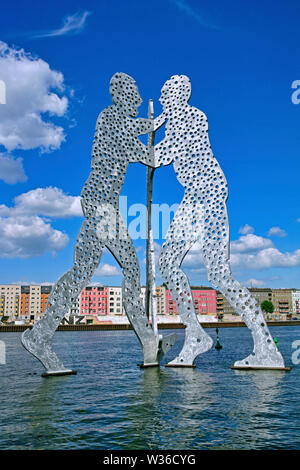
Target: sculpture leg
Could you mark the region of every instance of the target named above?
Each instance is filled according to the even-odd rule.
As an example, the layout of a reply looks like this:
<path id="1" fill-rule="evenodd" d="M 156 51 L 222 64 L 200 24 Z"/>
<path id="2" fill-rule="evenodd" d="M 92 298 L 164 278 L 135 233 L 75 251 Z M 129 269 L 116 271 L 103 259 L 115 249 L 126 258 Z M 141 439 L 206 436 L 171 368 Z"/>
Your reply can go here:
<path id="1" fill-rule="evenodd" d="M 73 373 L 73 371 L 64 367 L 63 363 L 52 349 L 52 338 L 58 326 L 63 318 L 69 310 L 81 291 L 90 281 L 100 261 L 103 245 L 100 244 L 91 225 L 88 221 L 84 221 L 78 239 L 75 249 L 73 267 L 59 279 L 52 290 L 48 300 L 44 316 L 35 324 L 31 330 L 27 329 L 22 336 L 22 345 L 43 364 L 47 371 L 47 375 L 60 375 L 69 373 Z"/>
<path id="2" fill-rule="evenodd" d="M 202 242 L 203 259 L 208 273 L 208 278 L 216 289 L 220 290 L 241 317 L 251 332 L 254 344 L 253 352 L 246 358 L 235 363 L 234 367 L 253 368 L 284 368 L 284 361 L 274 342 L 267 325 L 260 307 L 249 291 L 236 280 L 232 276 L 229 260 L 229 230 L 227 210 L 224 202 L 219 204 L 214 211 L 210 210 L 206 220 Z M 213 217 L 213 213 L 217 213 L 219 218 Z"/>
<path id="3" fill-rule="evenodd" d="M 108 245 L 109 249 L 118 262 L 122 269 L 124 276 L 122 288 L 123 298 L 123 303 L 126 314 L 140 342 L 143 350 L 144 366 L 159 365 L 159 361 L 162 357 L 170 348 L 174 343 L 174 334 L 169 337 L 165 337 L 161 342 L 155 335 L 145 312 L 141 296 L 140 285 L 140 270 L 137 255 L 130 236 L 121 217 L 119 217 L 119 224 L 122 235 L 121 239 L 112 240 Z"/>
<path id="4" fill-rule="evenodd" d="M 188 201 L 184 200 L 178 209 L 166 235 L 166 240 L 163 245 L 159 260 L 159 267 L 160 273 L 164 281 L 167 285 L 176 304 L 181 319 L 186 326 L 185 333 L 185 339 L 183 348 L 177 357 L 167 365 L 172 366 L 192 367 L 195 359 L 198 355 L 207 351 L 212 347 L 213 341 L 207 334 L 202 327 L 199 322 L 195 311 L 193 299 L 189 283 L 186 275 L 180 267 L 185 256 L 191 247 L 195 244 L 199 231 L 199 214 L 200 208 L 189 207 Z"/>

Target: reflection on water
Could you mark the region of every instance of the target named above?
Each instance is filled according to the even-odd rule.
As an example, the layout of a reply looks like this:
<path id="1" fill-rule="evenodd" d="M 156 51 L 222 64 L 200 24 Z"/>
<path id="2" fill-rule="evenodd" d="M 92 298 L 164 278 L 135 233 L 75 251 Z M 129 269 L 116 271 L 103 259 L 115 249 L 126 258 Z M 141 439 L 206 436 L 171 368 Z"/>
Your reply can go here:
<path id="1" fill-rule="evenodd" d="M 280 391 L 280 382 L 282 382 L 287 374 L 283 371 L 273 371 L 269 370 L 263 371 L 250 371 L 234 370 L 235 375 L 245 377 L 256 386 L 256 397 L 250 397 L 250 402 L 252 406 L 253 403 L 253 409 L 257 409 L 259 406 L 259 410 L 266 413 L 270 410 L 270 406 L 275 402 L 277 396 Z"/>
<path id="2" fill-rule="evenodd" d="M 231 418 L 236 420 L 238 424 L 238 432 L 235 439 L 241 447 L 249 446 L 252 448 L 256 448 L 259 442 L 272 443 L 272 437 L 274 426 L 270 424 L 274 407 L 277 402 L 277 398 L 281 391 L 280 383 L 285 377 L 285 372 L 277 371 L 239 371 L 234 371 L 236 376 L 242 378 L 248 382 L 249 392 L 246 400 L 240 402 L 236 408 L 231 412 Z M 274 417 L 276 421 L 276 415 Z"/>
<path id="3" fill-rule="evenodd" d="M 61 428 L 61 423 L 64 427 L 66 420 L 66 416 L 65 409 L 62 410 L 60 406 L 55 406 L 62 400 L 66 400 L 66 402 L 71 399 L 64 392 L 64 387 L 67 381 L 70 381 L 71 376 L 67 376 L 63 377 L 54 377 L 49 380 L 47 379 L 40 382 L 32 393 L 28 394 L 28 401 L 26 401 L 26 410 L 32 410 L 32 419 L 30 419 L 30 415 L 28 415 L 24 423 L 24 429 L 25 435 L 31 436 L 31 448 L 38 448 L 41 437 L 49 442 L 53 440 L 64 442 L 64 432 Z"/>
<path id="4" fill-rule="evenodd" d="M 213 380 L 209 374 L 193 369 L 179 369 L 175 368 L 169 369 L 150 368 L 145 370 L 139 387 L 133 397 L 134 402 L 128 408 L 128 421 L 136 423 L 131 435 L 126 436 L 130 442 L 130 449 L 147 448 L 150 440 L 152 449 L 163 448 L 175 449 L 189 447 L 188 443 L 196 440 L 199 435 L 199 420 L 203 419 L 203 412 L 209 409 L 215 398 L 213 392 Z"/>
<path id="5" fill-rule="evenodd" d="M 66 364 L 78 370 L 78 375 L 45 379 L 40 376 L 42 370 L 40 364 L 24 352 L 19 342 L 20 334 L 1 334 L 6 343 L 9 360 L 6 366 L 1 367 L 0 388 L 1 400 L 0 445 L 1 449 L 126 449 L 288 449 L 299 448 L 299 367 L 294 367 L 290 373 L 274 371 L 234 371 L 229 368 L 238 359 L 247 355 L 251 346 L 251 339 L 246 329 L 222 329 L 222 351 L 217 351 L 213 348 L 197 359 L 197 369 L 155 368 L 139 369 L 136 364 L 141 360 L 140 346 L 132 332 L 84 332 L 60 333 L 55 336 L 56 348 Z M 275 333 L 280 341 L 280 348 L 288 363 L 292 341 L 300 337 L 300 327 L 286 328 L 281 327 Z M 180 341 L 183 342 L 183 332 L 179 332 Z"/>

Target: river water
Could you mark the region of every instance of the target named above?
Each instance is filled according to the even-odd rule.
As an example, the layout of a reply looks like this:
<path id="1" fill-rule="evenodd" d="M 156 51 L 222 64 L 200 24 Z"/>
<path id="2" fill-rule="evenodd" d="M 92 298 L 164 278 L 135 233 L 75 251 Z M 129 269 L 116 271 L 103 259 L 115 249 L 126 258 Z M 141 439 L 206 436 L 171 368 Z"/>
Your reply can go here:
<path id="1" fill-rule="evenodd" d="M 21 347 L 19 333 L 1 333 L 0 338 L 6 344 L 6 365 L 0 365 L 0 449 L 94 449 L 123 450 L 144 449 L 148 450 L 245 449 L 300 449 L 300 398 L 299 389 L 300 365 L 292 365 L 292 343 L 300 338 L 300 327 L 271 327 L 271 334 L 277 337 L 279 347 L 287 364 L 292 366 L 291 372 L 265 371 L 234 371 L 229 368 L 235 360 L 242 359 L 251 352 L 252 341 L 247 328 L 224 328 L 219 330 L 220 339 L 223 349 L 218 351 L 214 348 L 197 358 L 195 369 L 156 368 L 140 369 L 136 364 L 142 360 L 140 345 L 132 331 L 56 332 L 54 346 L 66 366 L 78 370 L 77 376 L 42 378 L 43 366 Z M 179 338 L 166 360 L 173 358 L 182 346 L 184 330 L 176 330 Z M 208 333 L 216 340 L 215 329 L 208 329 Z"/>

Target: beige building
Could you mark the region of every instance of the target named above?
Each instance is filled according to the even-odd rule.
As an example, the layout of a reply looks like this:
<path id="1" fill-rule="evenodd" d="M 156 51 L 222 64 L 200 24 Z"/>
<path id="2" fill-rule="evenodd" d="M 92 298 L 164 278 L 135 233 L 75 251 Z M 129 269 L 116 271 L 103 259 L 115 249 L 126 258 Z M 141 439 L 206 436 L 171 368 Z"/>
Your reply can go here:
<path id="1" fill-rule="evenodd" d="M 166 313 L 166 287 L 162 285 L 163 286 L 157 287 L 156 288 L 156 295 L 157 313 L 159 315 L 165 315 Z"/>
<path id="2" fill-rule="evenodd" d="M 109 287 L 108 311 L 108 315 L 125 315 L 125 312 L 123 308 L 122 301 L 122 287 L 116 286 L 118 287 Z"/>
<path id="3" fill-rule="evenodd" d="M 248 289 L 257 301 L 260 307 L 263 301 L 268 301 L 272 302 L 272 289 L 268 288 L 248 288 Z"/>
<path id="4" fill-rule="evenodd" d="M 226 298 L 221 292 L 217 291 L 217 313 L 225 315 L 238 315 L 234 308 L 232 307 L 230 303 Z M 247 288 L 260 306 L 263 301 L 267 300 L 272 302 L 272 289 L 268 288 Z"/>
<path id="5" fill-rule="evenodd" d="M 8 318 L 11 320 L 13 320 L 20 316 L 21 300 L 21 285 L 0 285 L 0 319 L 4 317 Z"/>
<path id="6" fill-rule="evenodd" d="M 216 294 L 216 303 L 217 315 L 238 315 L 230 303 L 223 294 L 219 291 L 217 291 Z"/>
<path id="7" fill-rule="evenodd" d="M 160 287 L 156 287 L 156 301 L 157 315 L 165 315 L 166 313 L 166 307 L 165 309 L 166 301 L 165 297 L 166 293 L 166 289 L 165 286 L 158 286 Z M 141 290 L 141 296 L 143 303 L 144 309 L 145 307 L 146 291 L 146 287 L 142 285 Z M 151 309 L 150 312 L 151 314 Z"/>
<path id="8" fill-rule="evenodd" d="M 27 285 L 25 286 L 21 286 L 21 317 L 23 320 L 32 322 L 36 321 L 44 315 L 44 311 L 46 306 L 48 297 L 51 291 L 51 286 L 31 285 Z"/>
<path id="9" fill-rule="evenodd" d="M 300 315 L 300 290 L 298 290 L 294 289 L 292 292 L 292 301 L 293 311 L 293 315 Z"/>
<path id="10" fill-rule="evenodd" d="M 69 310 L 68 315 L 77 316 L 81 315 L 80 314 L 80 307 L 81 301 L 81 297 L 79 294 L 79 296 L 73 303 L 70 309 Z"/>
<path id="11" fill-rule="evenodd" d="M 292 289 L 272 289 L 272 300 L 271 300 L 274 306 L 274 314 L 292 314 L 293 310 Z"/>
<path id="12" fill-rule="evenodd" d="M 37 321 L 41 316 L 41 285 L 30 285 L 29 288 L 29 315 L 31 320 Z"/>

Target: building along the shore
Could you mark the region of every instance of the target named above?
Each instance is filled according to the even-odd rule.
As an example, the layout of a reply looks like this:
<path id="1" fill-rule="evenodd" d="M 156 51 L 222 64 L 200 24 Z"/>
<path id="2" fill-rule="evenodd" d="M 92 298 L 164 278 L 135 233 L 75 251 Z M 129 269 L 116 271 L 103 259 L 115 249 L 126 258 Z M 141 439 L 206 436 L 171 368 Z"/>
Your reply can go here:
<path id="1" fill-rule="evenodd" d="M 0 285 L 0 322 L 7 322 L 19 320 L 33 323 L 43 316 L 52 287 L 51 285 Z M 118 286 L 87 286 L 81 293 L 65 316 L 67 322 L 76 322 L 75 318 L 86 317 L 91 321 L 111 316 L 118 316 L 121 320 L 125 315 L 122 299 L 122 288 Z M 224 296 L 218 291 L 206 286 L 191 286 L 195 311 L 198 316 L 217 317 L 227 319 L 239 318 L 234 309 Z M 300 290 L 291 289 L 248 288 L 260 306 L 264 300 L 272 301 L 274 308 L 273 318 L 285 319 L 288 315 L 300 316 Z M 162 285 L 156 288 L 157 315 L 161 317 L 171 317 L 175 319 L 178 315 L 177 305 L 166 286 Z M 146 289 L 142 287 L 140 292 L 144 306 Z"/>

